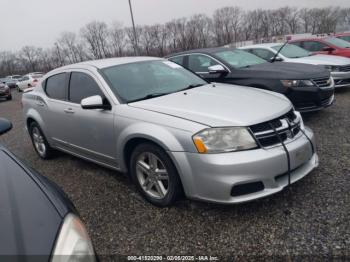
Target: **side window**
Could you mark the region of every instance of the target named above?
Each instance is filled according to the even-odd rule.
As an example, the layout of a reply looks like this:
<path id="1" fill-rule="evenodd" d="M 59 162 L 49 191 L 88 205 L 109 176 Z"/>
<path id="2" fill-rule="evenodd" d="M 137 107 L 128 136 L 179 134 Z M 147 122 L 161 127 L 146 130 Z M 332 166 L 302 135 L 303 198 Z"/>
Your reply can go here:
<path id="1" fill-rule="evenodd" d="M 169 60 L 182 66 L 184 66 L 184 60 L 185 56 L 177 56 L 179 57 L 174 57 L 169 59 Z"/>
<path id="2" fill-rule="evenodd" d="M 303 48 L 309 51 L 313 52 L 322 51 L 323 48 L 327 46 L 326 45 L 319 42 L 313 41 L 306 41 L 304 42 L 303 43 Z"/>
<path id="3" fill-rule="evenodd" d="M 264 49 L 253 49 L 252 48 L 251 53 L 267 61 L 270 61 L 271 58 L 274 57 L 274 53 L 268 50 Z"/>
<path id="4" fill-rule="evenodd" d="M 298 46 L 302 48 L 303 48 L 303 42 L 292 42 L 291 44 Z"/>
<path id="5" fill-rule="evenodd" d="M 46 85 L 45 90 L 48 97 L 55 99 L 61 100 L 65 100 L 66 96 L 66 91 L 67 77 L 66 79 L 67 74 L 66 73 L 62 73 L 49 77 L 46 81 Z"/>
<path id="6" fill-rule="evenodd" d="M 195 55 L 190 55 L 189 58 L 188 62 L 189 64 L 189 69 L 193 71 L 194 72 L 208 72 L 208 67 L 219 64 L 218 62 L 211 58 L 207 56 L 198 54 L 193 54 Z"/>
<path id="7" fill-rule="evenodd" d="M 97 84 L 93 78 L 88 75 L 84 73 L 76 72 L 72 72 L 70 81 L 69 90 L 69 101 L 80 104 L 82 99 L 92 96 L 96 95 L 100 95 L 104 99 L 104 95 Z"/>
<path id="8" fill-rule="evenodd" d="M 350 36 L 339 36 L 341 37 L 337 37 L 339 38 L 346 41 L 350 42 Z"/>

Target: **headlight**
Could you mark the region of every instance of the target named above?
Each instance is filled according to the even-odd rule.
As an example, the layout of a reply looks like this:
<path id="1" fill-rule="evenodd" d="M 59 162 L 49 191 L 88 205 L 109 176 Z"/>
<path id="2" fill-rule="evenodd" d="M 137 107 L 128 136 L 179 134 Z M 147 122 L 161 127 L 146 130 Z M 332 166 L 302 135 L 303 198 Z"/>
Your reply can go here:
<path id="1" fill-rule="evenodd" d="M 214 128 L 206 129 L 200 132 L 193 136 L 193 140 L 196 147 L 199 153 L 220 153 L 236 151 L 251 149 L 257 147 L 256 143 L 252 136 L 246 128 L 242 127 L 231 127 L 227 128 Z"/>
<path id="2" fill-rule="evenodd" d="M 52 262 L 73 261 L 82 261 L 95 262 L 95 256 L 92 244 L 90 239 L 83 224 L 78 217 L 69 213 L 65 218 L 57 239 L 53 253 Z"/>
<path id="3" fill-rule="evenodd" d="M 337 66 L 326 65 L 325 68 L 331 72 L 340 72 L 340 68 L 341 67 Z"/>
<path id="4" fill-rule="evenodd" d="M 281 80 L 281 82 L 283 85 L 283 86 L 288 88 L 295 87 L 311 86 L 315 86 L 313 82 L 310 80 Z"/>

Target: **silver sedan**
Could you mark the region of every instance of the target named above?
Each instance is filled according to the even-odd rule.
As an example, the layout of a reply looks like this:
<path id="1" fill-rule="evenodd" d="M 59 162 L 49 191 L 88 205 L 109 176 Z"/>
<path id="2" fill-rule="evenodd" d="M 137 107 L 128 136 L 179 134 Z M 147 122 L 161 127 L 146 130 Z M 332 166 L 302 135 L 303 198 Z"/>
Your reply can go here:
<path id="1" fill-rule="evenodd" d="M 279 191 L 310 173 L 318 164 L 313 132 L 305 126 L 299 113 L 294 111 L 290 101 L 281 94 L 247 87 L 222 84 L 211 84 L 175 63 L 159 58 L 136 57 L 91 61 L 59 68 L 48 73 L 33 90 L 24 94 L 22 99 L 25 121 L 35 149 L 40 157 L 46 159 L 52 157 L 56 149 L 119 171 L 128 173 L 143 196 L 152 203 L 159 206 L 169 206 L 183 193 L 189 198 L 221 203 L 239 203 L 267 196 Z"/>

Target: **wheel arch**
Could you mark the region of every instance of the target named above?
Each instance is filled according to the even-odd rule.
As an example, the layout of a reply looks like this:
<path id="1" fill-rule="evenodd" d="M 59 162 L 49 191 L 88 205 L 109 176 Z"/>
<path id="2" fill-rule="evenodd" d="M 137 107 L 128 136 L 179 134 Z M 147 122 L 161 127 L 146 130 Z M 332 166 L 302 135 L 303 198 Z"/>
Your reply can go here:
<path id="1" fill-rule="evenodd" d="M 123 172 L 127 172 L 131 153 L 135 148 L 139 144 L 148 142 L 158 146 L 167 152 L 172 151 L 184 151 L 184 148 L 172 133 L 164 127 L 152 124 L 135 124 L 125 129 L 120 135 L 118 139 L 117 146 L 117 154 L 119 161 L 120 167 Z M 168 155 L 173 159 L 171 154 Z"/>

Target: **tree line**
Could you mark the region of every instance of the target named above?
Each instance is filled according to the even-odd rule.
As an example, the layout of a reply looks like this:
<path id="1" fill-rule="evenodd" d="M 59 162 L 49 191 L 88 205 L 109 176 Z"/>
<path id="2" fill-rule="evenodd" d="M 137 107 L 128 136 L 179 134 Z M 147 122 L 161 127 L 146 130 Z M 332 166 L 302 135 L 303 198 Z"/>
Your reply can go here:
<path id="1" fill-rule="evenodd" d="M 258 9 L 247 11 L 237 7 L 226 7 L 215 10 L 211 17 L 204 14 L 197 14 L 190 17 L 175 19 L 163 24 L 136 26 L 136 39 L 132 27 L 125 27 L 120 23 L 116 22 L 110 25 L 100 21 L 94 21 L 87 24 L 78 32 L 63 32 L 56 40 L 52 47 L 46 48 L 31 46 L 25 46 L 17 52 L 0 51 L 0 76 L 15 74 L 23 74 L 38 71 L 47 72 L 57 67 L 92 59 L 137 55 L 158 56 L 162 57 L 170 53 L 192 49 L 226 45 L 249 40 L 258 41 L 262 39 L 269 39 L 274 36 L 280 36 L 288 34 L 305 33 L 319 34 L 350 30 L 350 8 L 331 7 L 325 8 L 297 8 L 288 6 L 277 9 Z"/>

